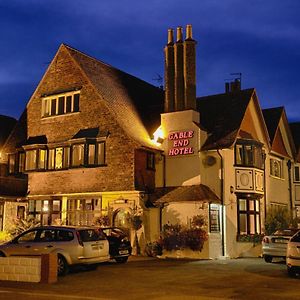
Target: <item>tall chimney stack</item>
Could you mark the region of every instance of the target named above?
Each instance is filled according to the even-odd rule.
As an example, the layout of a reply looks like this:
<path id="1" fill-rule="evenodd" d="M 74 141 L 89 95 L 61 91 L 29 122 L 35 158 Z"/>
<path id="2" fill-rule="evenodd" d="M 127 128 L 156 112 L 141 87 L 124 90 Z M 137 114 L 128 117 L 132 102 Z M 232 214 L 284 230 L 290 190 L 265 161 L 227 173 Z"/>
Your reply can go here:
<path id="1" fill-rule="evenodd" d="M 182 27 L 177 27 L 177 39 L 174 47 L 175 67 L 175 110 L 177 111 L 184 110 L 184 84 L 183 63 L 183 42 Z"/>
<path id="2" fill-rule="evenodd" d="M 175 107 L 175 77 L 174 56 L 174 48 L 173 33 L 173 29 L 168 29 L 168 42 L 164 49 L 165 55 L 165 93 L 164 112 L 170 112 L 174 111 Z"/>
<path id="3" fill-rule="evenodd" d="M 184 42 L 184 56 L 183 54 L 184 60 L 184 109 L 192 109 L 196 110 L 196 41 L 192 37 L 192 25 L 186 25 L 186 38 Z"/>

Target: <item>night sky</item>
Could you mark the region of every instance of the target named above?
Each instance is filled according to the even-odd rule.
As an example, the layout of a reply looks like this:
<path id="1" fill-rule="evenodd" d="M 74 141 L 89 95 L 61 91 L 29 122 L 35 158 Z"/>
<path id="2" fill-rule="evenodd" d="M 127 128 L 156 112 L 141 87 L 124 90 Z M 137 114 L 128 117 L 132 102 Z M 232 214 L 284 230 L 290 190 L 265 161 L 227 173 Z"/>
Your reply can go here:
<path id="1" fill-rule="evenodd" d="M 194 37 L 197 41 L 197 97 L 224 92 L 225 80 L 235 79 L 230 73 L 242 72 L 242 88 L 256 88 L 262 108 L 285 106 L 289 121 L 300 121 L 300 78 L 299 74 L 300 62 L 300 1 L 296 0 L 171 0 L 37 0 L 0 0 L 0 114 L 9 115 L 18 119 L 61 43 L 65 43 L 79 50 L 157 86 L 161 84 L 157 79 L 163 76 L 164 55 L 163 50 L 167 40 L 167 29 L 192 24 Z"/>

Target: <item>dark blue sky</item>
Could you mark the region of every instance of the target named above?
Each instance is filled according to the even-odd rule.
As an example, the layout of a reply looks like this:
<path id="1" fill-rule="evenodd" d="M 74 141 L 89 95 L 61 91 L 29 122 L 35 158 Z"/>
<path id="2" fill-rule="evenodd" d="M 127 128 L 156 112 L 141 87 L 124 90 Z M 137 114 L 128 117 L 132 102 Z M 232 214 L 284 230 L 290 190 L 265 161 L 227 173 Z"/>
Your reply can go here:
<path id="1" fill-rule="evenodd" d="M 155 85 L 160 85 L 154 79 L 158 74 L 162 76 L 164 63 L 163 50 L 167 37 L 167 29 L 192 23 L 194 37 L 197 41 L 197 96 L 223 93 L 225 80 L 232 78 L 229 73 L 242 72 L 242 88 L 256 88 L 262 108 L 285 106 L 289 121 L 300 121 L 300 77 L 299 73 L 300 63 L 300 0 L 185 0 L 87 0 L 0 0 L 0 113 L 18 118 L 25 106 L 61 43 L 65 43 L 86 53 Z"/>

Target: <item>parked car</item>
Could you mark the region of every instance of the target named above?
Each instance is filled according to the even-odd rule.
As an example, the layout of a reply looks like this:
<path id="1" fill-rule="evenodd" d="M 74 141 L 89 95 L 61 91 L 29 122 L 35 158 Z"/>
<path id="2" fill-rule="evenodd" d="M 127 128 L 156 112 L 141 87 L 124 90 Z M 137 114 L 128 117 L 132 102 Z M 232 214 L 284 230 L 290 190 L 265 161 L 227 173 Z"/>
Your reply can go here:
<path id="1" fill-rule="evenodd" d="M 0 245 L 0 256 L 33 256 L 51 253 L 56 253 L 58 258 L 58 275 L 64 275 L 69 271 L 69 266 L 81 264 L 88 265 L 92 265 L 110 260 L 109 250 L 109 244 L 107 239 L 103 232 L 98 230 L 98 228 L 84 227 L 60 226 L 44 226 L 31 229 L 24 232 L 19 235 L 12 240 L 4 244 Z"/>
<path id="2" fill-rule="evenodd" d="M 264 237 L 262 241 L 262 253 L 263 257 L 266 262 L 271 263 L 273 258 L 277 257 L 285 259 L 286 258 L 287 244 L 289 240 L 298 230 L 299 229 L 290 228 L 288 229 L 278 230 L 276 231 L 272 234 Z"/>
<path id="3" fill-rule="evenodd" d="M 290 276 L 295 276 L 296 274 L 300 274 L 300 231 L 298 231 L 289 241 L 287 245 L 287 254 L 286 259 L 287 267 L 287 271 Z"/>
<path id="4" fill-rule="evenodd" d="M 127 258 L 131 255 L 132 249 L 131 244 L 129 240 L 128 236 L 125 232 L 125 231 L 120 228 L 116 227 L 110 227 L 106 228 L 102 228 L 103 231 L 107 238 L 109 242 L 109 251 L 111 259 L 113 259 L 117 262 L 120 263 L 124 263 L 129 259 Z"/>

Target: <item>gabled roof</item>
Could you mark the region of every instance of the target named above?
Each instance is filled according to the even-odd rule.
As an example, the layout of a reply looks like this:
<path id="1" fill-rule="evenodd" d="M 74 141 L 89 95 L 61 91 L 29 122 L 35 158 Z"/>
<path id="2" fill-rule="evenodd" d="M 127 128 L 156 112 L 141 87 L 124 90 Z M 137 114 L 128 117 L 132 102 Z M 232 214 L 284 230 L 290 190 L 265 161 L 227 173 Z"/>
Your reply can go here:
<path id="1" fill-rule="evenodd" d="M 269 134 L 271 142 L 272 147 L 278 148 L 278 143 L 282 143 L 282 146 L 280 146 L 285 148 L 282 136 L 282 134 L 279 128 L 280 124 L 280 120 L 282 120 L 284 125 L 286 134 L 288 139 L 290 148 L 291 148 L 292 153 L 293 157 L 296 151 L 294 139 L 293 138 L 290 126 L 289 126 L 287 118 L 284 107 L 282 106 L 281 106 L 279 107 L 264 109 L 262 110 L 265 121 Z M 283 153 L 281 154 L 284 154 L 288 156 L 288 154 L 285 149 Z"/>
<path id="2" fill-rule="evenodd" d="M 8 116 L 0 115 L 0 146 L 1 148 L 4 144 L 9 135 L 15 126 L 17 122 L 17 120 L 13 118 Z"/>
<path id="3" fill-rule="evenodd" d="M 300 122 L 292 122 L 294 123 L 289 123 L 289 125 L 295 146 L 296 150 L 295 159 L 296 157 L 297 162 L 300 162 Z"/>
<path id="4" fill-rule="evenodd" d="M 147 142 L 151 136 L 160 124 L 160 115 L 163 111 L 164 101 L 164 94 L 163 90 L 122 71 L 102 62 L 66 45 L 62 45 L 70 54 L 90 81 L 98 93 L 106 103 L 110 111 L 125 131 L 137 141 L 144 145 L 149 146 Z"/>
<path id="5" fill-rule="evenodd" d="M 218 149 L 231 147 L 230 146 L 235 142 L 245 113 L 252 96 L 256 93 L 254 89 L 246 89 L 239 91 L 202 97 L 197 98 L 197 108 L 200 113 L 200 124 L 208 132 L 208 137 L 203 146 L 202 145 L 202 150 Z"/>
<path id="6" fill-rule="evenodd" d="M 271 144 L 273 142 L 277 128 L 278 128 L 280 119 L 282 115 L 284 108 L 282 107 L 278 107 L 274 108 L 264 109 L 262 110 L 265 122 L 266 123 L 269 134 L 271 140 Z"/>
<path id="7" fill-rule="evenodd" d="M 296 148 L 299 149 L 300 147 L 300 122 L 292 122 L 294 123 L 289 123 L 289 124 L 293 138 Z"/>

